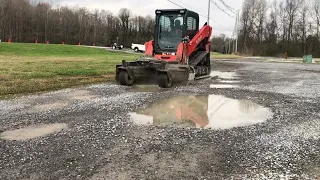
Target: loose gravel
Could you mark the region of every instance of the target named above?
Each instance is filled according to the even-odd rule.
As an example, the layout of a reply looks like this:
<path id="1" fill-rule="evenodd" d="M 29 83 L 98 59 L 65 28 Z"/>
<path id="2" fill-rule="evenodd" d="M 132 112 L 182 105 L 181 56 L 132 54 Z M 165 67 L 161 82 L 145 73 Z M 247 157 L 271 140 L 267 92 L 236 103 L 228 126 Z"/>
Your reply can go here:
<path id="1" fill-rule="evenodd" d="M 242 61 L 214 61 L 213 69 L 223 72 L 233 72 L 231 76 L 220 77 L 218 72 L 210 79 L 192 82 L 182 85 L 178 85 L 170 90 L 151 92 L 135 92 L 129 87 L 124 87 L 113 83 L 109 83 L 74 89 L 67 89 L 44 94 L 27 96 L 9 100 L 0 101 L 0 133 L 12 130 L 33 126 L 58 123 L 67 125 L 68 129 L 32 139 L 15 141 L 0 139 L 0 179 L 139 179 L 320 179 L 320 105 L 319 101 L 320 91 L 320 78 L 319 65 L 314 65 L 287 63 L 268 63 L 240 60 Z M 173 127 L 174 126 L 146 126 L 136 125 L 131 122 L 129 113 L 139 108 L 145 108 L 160 99 L 183 95 L 220 95 L 228 98 L 248 100 L 272 110 L 274 116 L 263 123 L 250 126 L 221 130 Z M 210 88 L 210 84 L 219 84 L 219 80 L 231 80 L 237 74 L 238 88 L 216 89 Z"/>

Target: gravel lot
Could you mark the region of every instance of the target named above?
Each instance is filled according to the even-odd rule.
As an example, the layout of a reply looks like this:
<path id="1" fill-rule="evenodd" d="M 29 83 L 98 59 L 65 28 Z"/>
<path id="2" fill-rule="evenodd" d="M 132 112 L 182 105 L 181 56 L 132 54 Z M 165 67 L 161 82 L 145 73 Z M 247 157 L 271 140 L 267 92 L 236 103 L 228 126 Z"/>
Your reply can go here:
<path id="1" fill-rule="evenodd" d="M 140 91 L 136 92 L 129 88 L 109 83 L 74 89 L 68 89 L 40 95 L 32 95 L 9 100 L 0 101 L 0 116 L 2 139 L 0 139 L 0 179 L 120 179 L 320 179 L 320 65 L 303 64 L 249 61 L 243 60 L 215 61 L 213 65 L 217 71 L 235 75 L 224 79 L 222 75 L 218 73 L 212 78 L 177 86 L 170 90 L 147 92 Z M 219 130 L 184 128 L 172 126 L 146 126 L 136 125 L 131 122 L 128 113 L 140 108 L 148 107 L 154 102 L 161 99 L 181 95 L 221 95 L 228 98 L 249 100 L 264 107 L 271 109 L 274 116 L 263 123 L 250 126 Z M 51 134 L 23 140 L 24 136 L 14 140 L 5 140 L 6 131 L 35 126 L 55 124 L 54 128 L 49 128 Z M 228 84 L 232 78 L 236 79 L 236 88 L 210 88 L 210 85 L 222 83 Z M 42 130 L 47 127 L 42 126 Z"/>

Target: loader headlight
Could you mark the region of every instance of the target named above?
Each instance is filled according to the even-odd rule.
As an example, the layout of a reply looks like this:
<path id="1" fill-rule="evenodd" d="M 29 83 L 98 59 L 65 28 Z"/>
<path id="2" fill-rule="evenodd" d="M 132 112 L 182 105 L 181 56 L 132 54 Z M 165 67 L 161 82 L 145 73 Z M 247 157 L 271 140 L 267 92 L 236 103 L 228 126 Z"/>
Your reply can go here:
<path id="1" fill-rule="evenodd" d="M 156 14 L 161 14 L 161 12 L 162 11 L 158 10 L 157 9 Z"/>
<path id="2" fill-rule="evenodd" d="M 183 14 L 185 13 L 185 10 L 180 10 L 180 13 Z"/>

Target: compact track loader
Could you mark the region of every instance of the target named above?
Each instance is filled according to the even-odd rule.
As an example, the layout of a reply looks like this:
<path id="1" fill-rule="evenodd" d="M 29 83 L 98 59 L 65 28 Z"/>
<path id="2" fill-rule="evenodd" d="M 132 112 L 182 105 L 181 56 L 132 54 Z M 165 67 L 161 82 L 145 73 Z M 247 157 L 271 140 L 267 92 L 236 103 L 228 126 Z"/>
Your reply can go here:
<path id="1" fill-rule="evenodd" d="M 144 56 L 135 61 L 129 62 L 123 60 L 121 65 L 116 65 L 116 80 L 122 85 L 130 86 L 139 81 L 143 83 L 152 82 L 156 82 L 161 88 L 170 88 L 174 83 L 204 78 L 209 76 L 211 70 L 210 59 L 210 37 L 212 32 L 212 28 L 207 23 L 199 30 L 199 15 L 195 12 L 184 9 L 173 9 L 171 10 L 155 10 L 156 15 L 154 39 L 146 43 L 145 44 L 146 51 Z"/>

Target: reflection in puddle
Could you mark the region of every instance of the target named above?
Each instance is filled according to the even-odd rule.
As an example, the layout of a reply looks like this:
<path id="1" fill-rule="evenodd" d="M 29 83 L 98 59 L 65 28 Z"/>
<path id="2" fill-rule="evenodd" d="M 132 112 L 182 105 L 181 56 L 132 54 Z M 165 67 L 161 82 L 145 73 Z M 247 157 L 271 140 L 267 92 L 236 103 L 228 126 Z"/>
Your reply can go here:
<path id="1" fill-rule="evenodd" d="M 225 84 L 212 84 L 211 83 L 210 88 L 222 89 L 233 88 L 237 88 L 240 86 L 235 85 Z"/>
<path id="2" fill-rule="evenodd" d="M 157 85 L 136 85 L 134 86 L 127 91 L 132 92 L 160 92 L 165 90 L 163 89 L 162 89 Z"/>
<path id="3" fill-rule="evenodd" d="M 224 79 L 237 79 L 238 77 L 236 73 L 234 72 L 225 72 L 215 71 L 211 71 L 210 76 L 213 77 L 218 77 Z"/>
<path id="4" fill-rule="evenodd" d="M 129 114 L 134 123 L 140 125 L 168 125 L 182 127 L 196 127 L 201 128 L 226 129 L 236 127 L 247 126 L 258 123 L 261 123 L 272 117 L 272 113 L 270 110 L 252 102 L 244 100 L 236 100 L 227 98 L 223 96 L 213 95 L 208 96 L 180 96 L 168 99 L 163 99 L 154 103 L 151 107 L 145 109 L 141 109 Z"/>
<path id="5" fill-rule="evenodd" d="M 2 139 L 9 140 L 15 140 L 20 141 L 32 139 L 34 138 L 43 136 L 54 133 L 59 132 L 68 128 L 67 124 L 61 123 L 57 123 L 55 124 L 43 125 L 35 126 L 31 126 L 24 128 L 4 132 L 0 134 L 0 138 Z"/>

